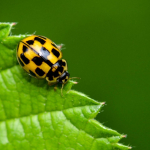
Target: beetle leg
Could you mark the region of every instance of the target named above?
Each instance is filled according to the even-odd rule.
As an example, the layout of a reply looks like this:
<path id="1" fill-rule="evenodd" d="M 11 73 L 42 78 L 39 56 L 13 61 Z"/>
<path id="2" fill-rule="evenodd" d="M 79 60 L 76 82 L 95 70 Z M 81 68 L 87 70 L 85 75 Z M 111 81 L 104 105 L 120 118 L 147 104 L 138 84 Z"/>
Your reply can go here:
<path id="1" fill-rule="evenodd" d="M 62 97 L 63 95 L 63 91 L 62 93 L 64 85 L 65 84 L 62 84 L 61 93 Z"/>
<path id="2" fill-rule="evenodd" d="M 57 83 L 54 87 L 54 91 L 58 90 L 57 89 Z"/>

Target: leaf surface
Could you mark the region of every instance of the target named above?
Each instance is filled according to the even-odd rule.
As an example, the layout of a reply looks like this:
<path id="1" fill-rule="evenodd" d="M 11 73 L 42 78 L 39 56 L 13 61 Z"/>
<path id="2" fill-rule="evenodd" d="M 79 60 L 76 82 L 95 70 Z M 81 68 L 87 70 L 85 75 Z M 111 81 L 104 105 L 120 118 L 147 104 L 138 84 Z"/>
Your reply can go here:
<path id="1" fill-rule="evenodd" d="M 63 96 L 61 96 L 61 86 L 58 87 L 57 91 L 54 91 L 53 87 L 49 86 L 45 80 L 39 80 L 29 76 L 19 65 L 16 58 L 16 50 L 18 42 L 29 35 L 9 36 L 10 31 L 15 24 L 13 23 L 0 23 L 0 52 L 1 56 L 0 65 L 0 131 L 0 149 L 9 150 L 53 150 L 123 150 L 130 149 L 130 147 L 117 143 L 124 137 L 116 131 L 108 128 L 104 126 L 99 122 L 94 119 L 104 104 L 103 102 L 98 102 L 81 93 L 71 89 L 74 84 L 74 81 L 69 81 L 65 86 L 63 90 Z"/>

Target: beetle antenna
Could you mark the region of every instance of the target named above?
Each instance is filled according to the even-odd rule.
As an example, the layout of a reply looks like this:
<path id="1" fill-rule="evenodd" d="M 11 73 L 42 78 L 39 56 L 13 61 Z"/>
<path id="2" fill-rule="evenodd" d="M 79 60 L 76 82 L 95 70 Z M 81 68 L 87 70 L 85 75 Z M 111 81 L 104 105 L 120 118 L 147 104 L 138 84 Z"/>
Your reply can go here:
<path id="1" fill-rule="evenodd" d="M 69 78 L 69 80 L 72 79 L 82 79 L 79 77 L 73 77 Z"/>

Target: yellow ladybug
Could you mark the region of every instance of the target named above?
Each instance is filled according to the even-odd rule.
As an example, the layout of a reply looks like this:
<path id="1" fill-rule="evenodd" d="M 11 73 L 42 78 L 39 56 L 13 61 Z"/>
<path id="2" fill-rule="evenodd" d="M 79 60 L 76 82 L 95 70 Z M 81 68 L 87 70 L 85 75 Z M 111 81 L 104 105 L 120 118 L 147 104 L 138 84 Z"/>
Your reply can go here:
<path id="1" fill-rule="evenodd" d="M 17 58 L 19 63 L 25 71 L 27 71 L 30 75 L 35 77 L 38 78 L 46 78 L 46 81 L 47 79 L 49 85 L 52 85 L 58 83 L 62 83 L 63 86 L 67 81 L 68 81 L 69 77 L 68 69 L 66 60 L 62 59 L 62 52 L 60 51 L 60 47 L 56 46 L 54 42 L 47 38 L 42 36 L 32 35 L 28 37 L 20 41 L 20 42 L 17 49 Z"/>

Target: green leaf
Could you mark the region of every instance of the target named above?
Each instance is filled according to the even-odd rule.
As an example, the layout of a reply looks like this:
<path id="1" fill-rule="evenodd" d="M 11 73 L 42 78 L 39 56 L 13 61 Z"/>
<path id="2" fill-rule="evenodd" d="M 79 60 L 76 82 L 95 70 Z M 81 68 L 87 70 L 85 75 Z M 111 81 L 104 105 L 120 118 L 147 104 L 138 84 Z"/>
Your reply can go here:
<path id="1" fill-rule="evenodd" d="M 132 148 L 120 144 L 117 142 L 124 137 L 116 131 L 106 127 L 97 121 L 93 119 L 98 113 L 104 104 L 103 102 L 98 102 L 81 93 L 71 89 L 75 82 L 70 80 L 64 87 L 63 92 L 63 97 L 61 94 L 61 85 L 55 92 L 52 86 L 48 86 L 46 80 L 39 80 L 29 76 L 18 64 L 16 57 L 16 49 L 19 41 L 29 35 L 9 36 L 9 34 L 14 23 L 0 23 L 0 51 L 1 55 L 0 66 L 0 137 L 0 149 L 9 150 L 53 150 L 124 150 Z"/>

